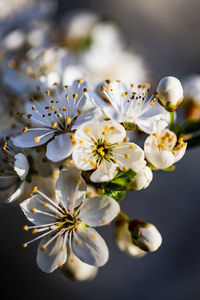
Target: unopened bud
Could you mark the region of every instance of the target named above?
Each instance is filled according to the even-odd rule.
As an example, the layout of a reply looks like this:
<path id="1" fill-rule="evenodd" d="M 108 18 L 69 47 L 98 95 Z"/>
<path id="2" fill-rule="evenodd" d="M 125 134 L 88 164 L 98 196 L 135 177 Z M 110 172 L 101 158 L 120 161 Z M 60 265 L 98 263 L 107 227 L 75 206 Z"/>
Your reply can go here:
<path id="1" fill-rule="evenodd" d="M 134 220 L 130 222 L 129 227 L 129 231 L 131 232 L 132 238 L 133 243 L 140 248 L 145 251 L 149 252 L 153 252 L 157 250 L 160 246 L 162 242 L 162 238 L 159 232 L 156 227 L 152 224 L 140 221 L 141 220 Z"/>
<path id="2" fill-rule="evenodd" d="M 157 96 L 160 102 L 165 108 L 167 110 L 171 112 L 176 110 L 178 106 L 181 102 L 183 99 L 183 89 L 181 84 L 179 80 L 176 78 L 172 76 L 169 76 L 162 78 L 159 83 L 157 89 Z"/>
<path id="3" fill-rule="evenodd" d="M 139 258 L 144 256 L 147 253 L 135 245 L 133 243 L 130 231 L 128 229 L 128 225 L 130 225 L 126 222 L 122 221 L 120 222 L 118 222 L 116 226 L 115 237 L 116 243 L 120 250 L 131 256 L 135 258 Z"/>
<path id="4" fill-rule="evenodd" d="M 96 275 L 98 271 L 98 267 L 97 267 L 90 265 L 87 264 L 79 260 L 77 256 L 74 255 L 74 253 L 70 253 L 70 254 L 66 262 L 63 266 L 61 270 L 63 274 L 64 275 L 69 278 L 75 281 L 85 281 L 92 280 Z"/>
<path id="5" fill-rule="evenodd" d="M 131 183 L 130 185 L 130 189 L 135 191 L 138 190 L 144 189 L 148 187 L 153 178 L 153 174 L 150 168 L 146 166 L 141 170 L 141 171 L 137 173 L 134 179 Z"/>

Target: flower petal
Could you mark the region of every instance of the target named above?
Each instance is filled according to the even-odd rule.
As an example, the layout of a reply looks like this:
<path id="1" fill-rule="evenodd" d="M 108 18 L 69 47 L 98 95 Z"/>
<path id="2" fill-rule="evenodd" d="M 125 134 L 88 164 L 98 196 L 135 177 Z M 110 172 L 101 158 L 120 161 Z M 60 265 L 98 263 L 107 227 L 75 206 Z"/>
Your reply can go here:
<path id="1" fill-rule="evenodd" d="M 107 262 L 109 255 L 108 249 L 106 244 L 103 238 L 99 235 L 95 229 L 91 228 L 78 228 L 78 229 L 74 234 L 72 241 L 72 247 L 74 252 L 80 260 L 90 265 L 98 266 L 102 266 Z"/>
<path id="2" fill-rule="evenodd" d="M 45 201 L 44 202 L 40 195 L 34 195 L 34 196 L 24 201 L 20 204 L 20 206 L 23 211 L 25 215 L 28 219 L 29 221 L 36 225 L 40 225 L 49 224 L 57 221 L 57 218 L 55 213 L 55 209 L 52 210 L 51 207 L 53 206 L 49 205 L 44 205 Z M 44 214 L 42 213 L 43 211 L 44 213 Z M 55 214 L 55 218 L 54 216 Z"/>
<path id="3" fill-rule="evenodd" d="M 173 152 L 173 153 L 175 157 L 175 162 L 178 162 L 184 155 L 187 147 L 187 143 L 181 143 L 183 144 L 179 144 L 180 149 L 178 150 L 175 149 Z"/>
<path id="4" fill-rule="evenodd" d="M 19 153 L 14 156 L 15 160 L 14 165 L 14 169 L 17 174 L 20 178 L 22 180 L 24 180 L 28 173 L 29 169 L 29 164 L 25 155 L 21 153 Z"/>
<path id="5" fill-rule="evenodd" d="M 117 173 L 118 172 L 115 164 L 110 161 L 103 160 L 100 166 L 94 171 L 90 177 L 90 180 L 94 182 L 106 182 L 112 180 Z"/>
<path id="6" fill-rule="evenodd" d="M 137 124 L 141 130 L 148 134 L 151 134 L 161 130 L 165 128 L 168 124 L 165 120 L 154 120 L 154 119 L 150 117 L 151 118 L 145 119 L 142 118 L 137 121 Z"/>
<path id="7" fill-rule="evenodd" d="M 5 202 L 7 203 L 11 203 L 15 201 L 20 197 L 24 190 L 25 184 L 25 182 L 21 182 L 20 180 L 20 183 L 16 186 L 14 191 L 8 198 Z"/>
<path id="8" fill-rule="evenodd" d="M 47 236 L 42 238 L 38 247 L 37 254 L 37 263 L 40 269 L 44 272 L 48 273 L 52 272 L 56 269 L 61 266 L 65 263 L 67 259 L 67 255 L 66 246 L 64 242 L 65 236 L 64 238 L 64 233 L 63 235 L 59 235 L 48 245 L 47 246 L 45 251 L 41 250 L 41 247 L 46 244 L 54 237 L 56 233 L 52 233 Z"/>
<path id="9" fill-rule="evenodd" d="M 81 176 L 81 170 L 80 170 L 75 167 L 69 167 L 61 171 L 58 179 L 56 183 L 56 198 L 58 202 L 63 204 L 66 209 L 71 210 L 72 210 L 79 205 L 84 198 L 86 193 L 87 186 L 82 177 Z"/>
<path id="10" fill-rule="evenodd" d="M 63 134 L 57 135 L 52 141 L 47 144 L 47 146 L 46 155 L 48 159 L 54 162 L 58 162 L 66 158 L 71 155 L 73 147 L 72 140 L 71 142 L 70 136 L 73 135 L 69 133 L 65 133 Z"/>
<path id="11" fill-rule="evenodd" d="M 154 166 L 159 169 L 163 169 L 167 168 L 175 163 L 175 158 L 173 154 L 169 151 L 162 151 L 158 152 L 154 152 L 146 153 L 147 160 Z"/>
<path id="12" fill-rule="evenodd" d="M 86 198 L 81 207 L 79 217 L 83 223 L 87 224 L 87 225 L 92 227 L 105 225 L 111 222 L 118 214 L 120 210 L 120 206 L 119 205 L 115 200 L 111 198 L 106 196 L 100 197 L 96 197 L 90 198 Z"/>
<path id="13" fill-rule="evenodd" d="M 39 146 L 44 144 L 54 136 L 54 131 L 53 131 L 49 129 L 39 129 L 35 128 L 33 129 L 29 129 L 27 132 L 13 138 L 12 139 L 13 144 L 16 146 L 23 148 L 29 148 Z M 37 141 L 34 140 L 37 139 Z"/>

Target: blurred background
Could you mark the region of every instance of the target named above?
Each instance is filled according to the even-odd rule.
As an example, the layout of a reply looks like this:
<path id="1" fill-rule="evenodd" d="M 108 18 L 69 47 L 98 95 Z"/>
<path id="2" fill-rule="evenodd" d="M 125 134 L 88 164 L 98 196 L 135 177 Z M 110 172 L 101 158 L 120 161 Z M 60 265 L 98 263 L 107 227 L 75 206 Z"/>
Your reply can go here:
<path id="1" fill-rule="evenodd" d="M 106 266 L 100 269 L 98 275 L 93 281 L 84 283 L 76 283 L 64 278 L 57 271 L 49 275 L 41 272 L 36 265 L 36 244 L 26 249 L 22 249 L 20 245 L 28 237 L 21 229 L 26 222 L 25 218 L 16 203 L 10 206 L 0 205 L 0 226 L 1 230 L 0 239 L 0 255 L 1 259 L 0 270 L 0 297 L 4 300 L 16 298 L 34 300 L 38 299 L 59 300 L 70 299 L 77 300 L 82 299 L 93 300 L 112 299 L 119 300 L 123 299 L 186 300 L 200 300 L 200 258 L 199 251 L 200 245 L 199 220 L 200 204 L 199 187 L 200 169 L 199 148 L 187 151 L 183 159 L 178 163 L 174 172 L 154 172 L 154 179 L 149 188 L 140 192 L 130 193 L 122 203 L 122 207 L 129 215 L 151 222 L 157 226 L 163 236 L 163 243 L 159 251 L 147 255 L 143 258 L 136 260 L 119 251 L 114 241 L 112 226 L 101 231 L 110 249 L 110 258 Z M 200 40 L 199 35 L 200 21 L 199 14 L 200 4 L 199 0 L 89 0 L 83 1 L 59 0 L 54 27 L 57 21 L 73 9 L 91 10 L 106 18 L 113 20 L 120 26 L 128 48 L 133 50 L 142 57 L 150 70 L 149 82 L 156 81 L 163 76 L 172 75 L 181 78 L 188 74 L 200 72 Z M 53 39 L 60 28 L 53 27 L 51 34 Z"/>

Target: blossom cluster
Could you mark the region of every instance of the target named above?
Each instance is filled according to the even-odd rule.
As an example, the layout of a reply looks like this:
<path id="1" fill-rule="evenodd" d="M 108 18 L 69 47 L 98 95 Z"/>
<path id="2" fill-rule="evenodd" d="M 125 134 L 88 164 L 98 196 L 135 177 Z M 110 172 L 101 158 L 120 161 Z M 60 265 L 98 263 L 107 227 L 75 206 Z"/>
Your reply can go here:
<path id="1" fill-rule="evenodd" d="M 149 75 L 142 59 L 125 48 L 119 28 L 111 22 L 104 22 L 95 14 L 87 12 L 77 14 L 62 20 L 62 33 L 56 42 L 50 39 L 50 21 L 46 20 L 55 8 L 54 1 L 50 1 L 51 5 L 45 5 L 37 12 L 32 2 L 24 1 L 22 11 L 15 0 L 9 8 L 9 1 L 5 1 L 5 10 L 0 17 L 2 21 L 1 49 L 1 103 L 0 140 L 1 144 L 0 159 L 0 193 L 2 200 L 8 203 L 18 202 L 24 214 L 31 224 L 23 227 L 24 231 L 31 231 L 35 238 L 22 244 L 24 248 L 34 241 L 40 240 L 37 252 L 37 264 L 42 271 L 49 273 L 59 268 L 63 274 L 78 280 L 85 280 L 93 278 L 101 266 L 105 265 L 109 257 L 109 250 L 104 240 L 95 228 L 108 225 L 113 221 L 115 228 L 115 239 L 119 249 L 134 257 L 141 257 L 150 252 L 156 251 L 162 243 L 162 238 L 157 228 L 151 223 L 137 219 L 133 219 L 120 209 L 120 203 L 128 191 L 138 191 L 147 188 L 153 179 L 153 172 L 159 170 L 170 171 L 174 169 L 174 164 L 184 156 L 187 146 L 184 134 L 175 126 L 176 110 L 183 99 L 183 90 L 180 81 L 172 76 L 163 77 L 153 91 L 149 83 L 145 83 Z M 21 18 L 23 26 L 14 31 L 6 27 L 4 19 L 8 17 L 14 23 Z M 29 19 L 29 27 L 23 17 L 29 14 L 29 10 L 38 16 L 38 24 Z"/>

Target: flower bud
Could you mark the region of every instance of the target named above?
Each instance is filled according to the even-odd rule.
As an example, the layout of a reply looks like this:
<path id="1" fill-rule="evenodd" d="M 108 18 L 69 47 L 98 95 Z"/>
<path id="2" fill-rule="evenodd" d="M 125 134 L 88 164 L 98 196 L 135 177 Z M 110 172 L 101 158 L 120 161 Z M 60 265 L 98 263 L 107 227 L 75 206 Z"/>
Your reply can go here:
<path id="1" fill-rule="evenodd" d="M 144 256 L 147 253 L 135 245 L 134 245 L 132 240 L 130 231 L 128 229 L 128 223 L 124 221 L 119 221 L 117 224 L 115 234 L 115 238 L 117 245 L 118 246 L 120 250 L 131 256 L 135 258 L 139 258 Z"/>
<path id="2" fill-rule="evenodd" d="M 132 183 L 131 181 L 130 189 L 135 191 L 138 190 L 144 189 L 148 187 L 153 178 L 153 174 L 150 168 L 146 166 L 139 172 L 137 172 L 137 174 L 134 179 Z"/>
<path id="3" fill-rule="evenodd" d="M 171 112 L 176 110 L 178 106 L 181 102 L 183 99 L 183 90 L 182 86 L 180 82 L 177 78 L 171 76 L 167 76 L 167 77 L 162 78 L 159 83 L 157 89 L 157 95 L 158 99 L 160 102 L 165 108 L 167 110 Z"/>
<path id="4" fill-rule="evenodd" d="M 134 220 L 130 222 L 129 227 L 129 231 L 131 232 L 132 238 L 133 243 L 140 248 L 145 251 L 149 252 L 153 252 L 157 250 L 160 246 L 162 242 L 162 238 L 159 232 L 155 226 L 153 224 L 140 221 L 141 220 Z"/>
<path id="5" fill-rule="evenodd" d="M 98 271 L 98 267 L 97 267 L 90 265 L 87 264 L 79 260 L 77 256 L 73 255 L 75 254 L 71 252 L 66 262 L 63 266 L 61 270 L 63 274 L 64 275 L 69 278 L 75 281 L 83 281 L 92 280 L 96 275 Z"/>

